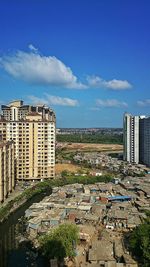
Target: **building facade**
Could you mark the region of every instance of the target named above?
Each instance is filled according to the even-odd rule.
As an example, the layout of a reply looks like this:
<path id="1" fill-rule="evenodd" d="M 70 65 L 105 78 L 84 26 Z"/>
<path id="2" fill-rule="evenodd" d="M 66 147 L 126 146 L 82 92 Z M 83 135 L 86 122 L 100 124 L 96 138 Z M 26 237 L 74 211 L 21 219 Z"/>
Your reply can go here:
<path id="1" fill-rule="evenodd" d="M 133 116 L 127 113 L 124 114 L 123 128 L 124 136 L 123 134 L 124 141 L 123 139 L 124 145 L 124 160 L 134 163 L 139 163 L 139 116 Z"/>
<path id="2" fill-rule="evenodd" d="M 13 190 L 15 186 L 15 154 L 14 143 L 13 141 L 9 141 L 7 142 L 0 142 L 0 202 L 3 202 Z"/>
<path id="3" fill-rule="evenodd" d="M 144 165 L 150 166 L 150 117 L 142 116 L 133 116 L 129 114 L 125 113 L 124 116 L 123 126 L 124 138 L 124 160 L 128 161 L 129 162 L 138 164 L 139 163 L 146 164 Z"/>
<path id="4" fill-rule="evenodd" d="M 2 105 L 2 115 L 0 123 L 0 130 L 4 141 L 13 140 L 15 144 L 16 170 L 16 178 L 19 180 L 36 179 L 55 178 L 55 123 L 56 121 L 54 111 L 44 105 L 30 106 L 32 105 L 23 105 L 23 101 L 18 101 L 14 101 L 7 105 Z"/>
<path id="5" fill-rule="evenodd" d="M 148 166 L 150 166 L 150 117 L 144 117 L 140 119 L 140 133 L 139 131 L 140 139 L 140 162 Z"/>

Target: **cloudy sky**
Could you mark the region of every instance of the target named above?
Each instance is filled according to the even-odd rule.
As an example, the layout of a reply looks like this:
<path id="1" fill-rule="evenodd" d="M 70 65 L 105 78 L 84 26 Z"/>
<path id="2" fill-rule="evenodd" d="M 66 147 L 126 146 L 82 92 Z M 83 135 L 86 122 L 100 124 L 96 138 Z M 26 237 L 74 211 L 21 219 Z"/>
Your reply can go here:
<path id="1" fill-rule="evenodd" d="M 122 127 L 122 116 L 125 111 L 135 114 L 142 114 L 150 115 L 150 15 L 150 2 L 146 0 L 65 0 L 21 0 L 0 0 L 0 102 L 5 104 L 14 99 L 22 99 L 27 103 L 35 104 L 42 103 L 50 106 L 55 110 L 57 118 L 57 127 Z"/>

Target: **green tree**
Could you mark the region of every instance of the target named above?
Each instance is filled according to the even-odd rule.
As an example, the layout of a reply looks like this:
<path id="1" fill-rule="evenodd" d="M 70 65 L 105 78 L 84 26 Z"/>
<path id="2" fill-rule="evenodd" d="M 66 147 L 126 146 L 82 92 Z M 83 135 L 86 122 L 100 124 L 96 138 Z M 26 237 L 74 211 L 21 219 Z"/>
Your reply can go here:
<path id="1" fill-rule="evenodd" d="M 56 137 L 58 142 L 69 142 L 74 143 L 72 142 L 79 143 L 95 143 L 112 144 L 122 144 L 123 142 L 123 135 L 121 134 L 113 134 L 115 133 L 110 134 L 104 133 L 106 134 L 100 133 L 97 133 L 93 134 L 82 134 L 82 137 L 81 134 L 57 134 L 57 136 Z"/>
<path id="2" fill-rule="evenodd" d="M 148 216 L 146 220 L 140 225 L 134 229 L 130 236 L 129 242 L 130 248 L 132 252 L 143 265 L 141 266 L 146 267 L 150 267 L 150 217 L 148 213 Z"/>
<path id="3" fill-rule="evenodd" d="M 53 259 L 56 258 L 59 260 L 63 260 L 65 256 L 66 257 L 74 257 L 75 255 L 75 245 L 77 244 L 78 238 L 78 230 L 77 226 L 72 224 L 66 223 L 67 224 L 62 224 L 57 228 L 56 228 L 49 233 L 41 237 L 40 236 L 39 242 L 40 240 L 40 245 L 44 255 L 46 255 L 49 259 Z"/>
<path id="4" fill-rule="evenodd" d="M 63 178 L 67 176 L 68 175 L 68 171 L 67 170 L 63 170 L 61 173 L 61 175 Z"/>

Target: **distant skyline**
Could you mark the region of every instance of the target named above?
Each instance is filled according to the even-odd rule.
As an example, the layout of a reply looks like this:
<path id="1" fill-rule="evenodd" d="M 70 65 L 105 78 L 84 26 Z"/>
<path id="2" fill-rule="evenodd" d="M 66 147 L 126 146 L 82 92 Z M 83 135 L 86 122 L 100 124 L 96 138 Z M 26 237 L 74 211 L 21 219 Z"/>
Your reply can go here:
<path id="1" fill-rule="evenodd" d="M 1 0 L 0 15 L 0 103 L 5 104 L 14 99 L 22 99 L 26 103 L 35 104 L 40 103 L 45 104 L 54 109 L 57 117 L 57 128 L 112 127 L 122 127 L 123 113 L 128 112 L 137 115 L 150 115 L 150 36 L 149 32 L 150 26 L 150 2 L 146 0 L 73 0 L 57 0 L 53 1 L 49 0 L 32 0 L 28 1 L 24 0 Z"/>

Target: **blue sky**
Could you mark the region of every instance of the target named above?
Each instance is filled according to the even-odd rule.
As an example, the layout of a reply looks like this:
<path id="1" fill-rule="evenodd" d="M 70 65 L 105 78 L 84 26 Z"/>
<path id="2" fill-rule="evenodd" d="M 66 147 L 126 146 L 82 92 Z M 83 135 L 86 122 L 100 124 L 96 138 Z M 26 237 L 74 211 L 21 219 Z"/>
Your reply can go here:
<path id="1" fill-rule="evenodd" d="M 150 95 L 149 91 L 150 85 L 150 0 L 52 0 L 0 0 L 0 103 L 6 103 L 14 99 L 22 99 L 27 103 L 44 103 L 50 106 L 55 110 L 57 118 L 57 127 L 122 127 L 122 118 L 125 111 L 135 114 L 142 114 L 150 115 Z"/>

